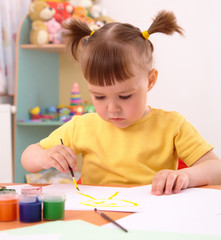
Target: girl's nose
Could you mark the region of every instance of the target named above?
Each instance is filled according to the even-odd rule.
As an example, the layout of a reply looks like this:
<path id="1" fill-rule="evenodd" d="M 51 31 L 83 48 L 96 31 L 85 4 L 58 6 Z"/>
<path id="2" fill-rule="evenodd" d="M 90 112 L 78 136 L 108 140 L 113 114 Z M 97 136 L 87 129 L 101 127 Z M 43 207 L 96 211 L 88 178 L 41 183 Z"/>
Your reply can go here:
<path id="1" fill-rule="evenodd" d="M 116 102 L 112 101 L 108 103 L 108 111 L 112 113 L 119 112 L 120 111 L 120 107 Z"/>

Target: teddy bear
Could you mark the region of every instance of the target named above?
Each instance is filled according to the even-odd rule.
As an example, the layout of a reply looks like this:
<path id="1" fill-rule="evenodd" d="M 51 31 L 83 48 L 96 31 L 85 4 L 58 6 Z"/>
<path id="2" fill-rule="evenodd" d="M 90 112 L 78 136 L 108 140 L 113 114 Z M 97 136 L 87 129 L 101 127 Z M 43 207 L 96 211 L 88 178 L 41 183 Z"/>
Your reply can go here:
<path id="1" fill-rule="evenodd" d="M 43 21 L 47 21 L 53 17 L 55 13 L 55 10 L 50 7 L 46 2 L 39 1 L 35 1 L 31 3 L 29 7 L 29 16 L 32 21 L 39 20 Z"/>
<path id="2" fill-rule="evenodd" d="M 55 20 L 61 24 L 67 19 L 71 17 L 74 11 L 74 6 L 67 2 L 60 3 L 51 1 L 49 1 L 45 2 L 52 8 L 55 10 L 55 14 L 54 16 Z"/>
<path id="3" fill-rule="evenodd" d="M 49 36 L 48 32 L 47 27 L 44 22 L 38 20 L 33 22 L 32 21 L 32 25 L 30 35 L 30 42 L 33 44 L 39 45 L 46 44 L 49 42 Z"/>
<path id="4" fill-rule="evenodd" d="M 29 16 L 32 21 L 32 25 L 30 35 L 30 40 L 31 44 L 38 44 L 36 45 L 47 44 L 49 41 L 49 34 L 48 32 L 46 24 L 45 26 L 45 21 L 47 21 L 53 17 L 55 13 L 55 10 L 50 8 L 50 6 L 45 2 L 37 1 L 35 1 L 31 3 L 29 7 Z"/>
<path id="5" fill-rule="evenodd" d="M 47 27 L 49 35 L 49 42 L 51 43 L 58 44 L 62 43 L 62 34 L 63 30 L 61 24 L 58 22 L 53 18 L 52 19 L 46 22 L 45 23 Z"/>

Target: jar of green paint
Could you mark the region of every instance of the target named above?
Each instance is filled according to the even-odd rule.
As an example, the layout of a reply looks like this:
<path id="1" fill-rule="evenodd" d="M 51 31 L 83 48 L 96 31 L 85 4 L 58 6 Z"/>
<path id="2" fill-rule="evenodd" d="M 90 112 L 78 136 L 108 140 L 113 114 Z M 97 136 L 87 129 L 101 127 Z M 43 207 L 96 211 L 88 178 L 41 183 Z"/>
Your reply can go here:
<path id="1" fill-rule="evenodd" d="M 65 203 L 65 195 L 64 193 L 52 192 L 45 192 L 43 195 L 43 216 L 44 220 L 57 220 L 64 219 Z"/>

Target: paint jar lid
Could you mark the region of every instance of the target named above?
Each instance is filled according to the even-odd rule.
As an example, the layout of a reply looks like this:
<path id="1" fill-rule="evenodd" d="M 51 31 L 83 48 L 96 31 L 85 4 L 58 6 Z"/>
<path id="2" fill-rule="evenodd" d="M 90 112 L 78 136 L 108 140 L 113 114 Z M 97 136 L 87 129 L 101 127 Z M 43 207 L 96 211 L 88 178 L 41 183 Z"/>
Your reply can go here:
<path id="1" fill-rule="evenodd" d="M 16 190 L 14 189 L 9 189 L 4 186 L 0 186 L 0 194 L 3 192 L 16 192 Z"/>
<path id="2" fill-rule="evenodd" d="M 43 195 L 43 201 L 65 201 L 66 197 L 64 192 L 60 192 L 48 191 L 49 192 L 44 192 Z"/>
<path id="3" fill-rule="evenodd" d="M 41 201 L 41 196 L 27 195 L 20 195 L 19 198 L 19 203 L 36 203 L 40 201 Z"/>
<path id="4" fill-rule="evenodd" d="M 15 192 L 2 192 L 0 195 L 0 204 L 5 204 L 14 203 L 18 201 L 18 194 Z"/>
<path id="5" fill-rule="evenodd" d="M 26 186 L 21 189 L 21 194 L 23 195 L 34 196 L 38 196 L 42 195 L 42 187 L 36 186 Z"/>

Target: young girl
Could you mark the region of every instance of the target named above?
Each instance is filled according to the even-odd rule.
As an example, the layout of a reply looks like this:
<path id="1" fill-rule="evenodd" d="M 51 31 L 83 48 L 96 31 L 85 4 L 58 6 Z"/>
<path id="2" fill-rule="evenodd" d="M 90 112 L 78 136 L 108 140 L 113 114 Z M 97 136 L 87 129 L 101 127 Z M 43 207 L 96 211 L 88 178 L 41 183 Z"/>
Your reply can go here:
<path id="1" fill-rule="evenodd" d="M 93 31 L 84 23 L 74 20 L 67 25 L 66 37 L 71 46 L 73 56 L 80 62 L 82 70 L 87 81 L 89 90 L 96 112 L 74 117 L 68 122 L 57 129 L 39 143 L 31 145 L 25 150 L 22 156 L 22 163 L 25 169 L 31 172 L 36 172 L 53 167 L 62 172 L 69 172 L 69 166 L 76 171 L 76 155 L 82 153 L 83 158 L 82 173 L 81 179 L 83 184 L 152 184 L 152 194 L 156 195 L 177 193 L 182 189 L 210 184 L 221 184 L 221 161 L 213 152 L 213 146 L 206 142 L 191 124 L 181 115 L 176 112 L 169 112 L 147 106 L 147 95 L 156 82 L 158 73 L 156 69 L 152 68 L 152 60 L 153 46 L 149 39 L 150 35 L 156 32 L 170 34 L 177 32 L 182 35 L 183 31 L 181 27 L 177 25 L 175 16 L 172 12 L 161 11 L 157 15 L 149 29 L 143 32 L 131 25 L 116 22 L 104 25 L 100 30 Z M 178 160 L 179 157 L 190 167 L 185 169 L 177 170 Z M 64 145 L 59 142 L 62 138 Z"/>

